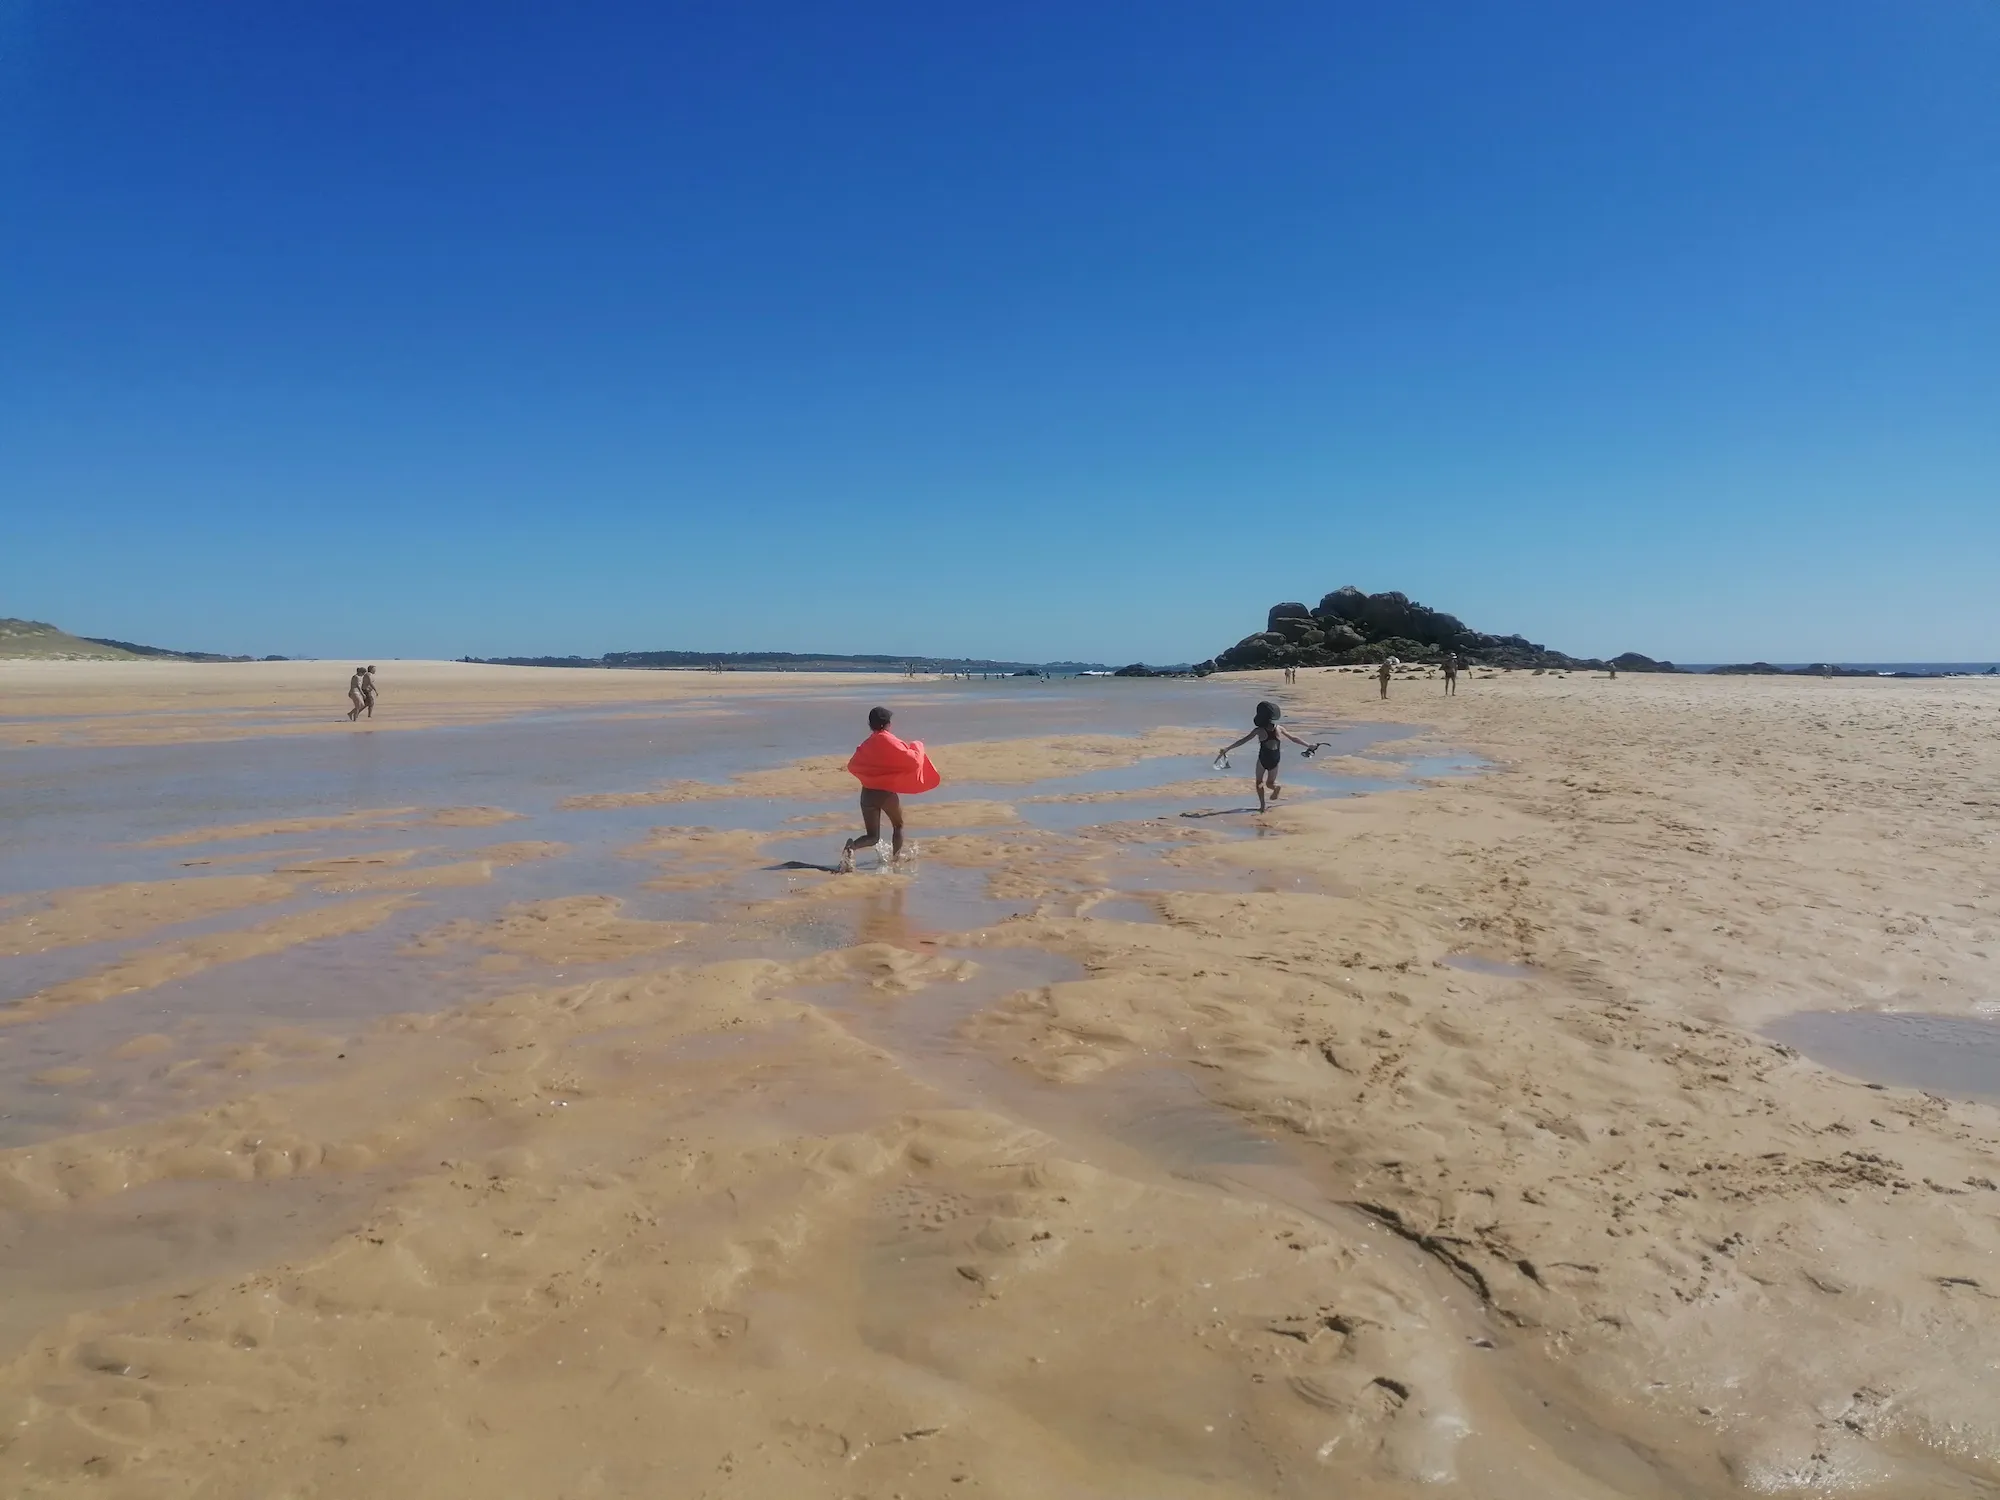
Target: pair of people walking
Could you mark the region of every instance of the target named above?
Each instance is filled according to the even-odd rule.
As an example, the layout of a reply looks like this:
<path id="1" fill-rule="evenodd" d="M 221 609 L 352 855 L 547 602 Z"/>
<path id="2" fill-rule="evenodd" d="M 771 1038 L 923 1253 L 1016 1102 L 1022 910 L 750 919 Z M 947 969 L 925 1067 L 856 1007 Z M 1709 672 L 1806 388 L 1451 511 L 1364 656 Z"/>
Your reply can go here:
<path id="1" fill-rule="evenodd" d="M 371 719 L 378 694 L 374 675 L 376 668 L 372 665 L 356 668 L 350 680 L 348 691 L 351 707 L 347 717 L 351 722 L 365 716 Z"/>
<path id="2" fill-rule="evenodd" d="M 1446 652 L 1440 662 L 1443 680 L 1443 690 L 1446 696 L 1456 695 L 1459 672 L 1463 664 L 1455 652 Z M 1391 657 L 1384 660 L 1377 668 L 1380 698 L 1389 698 L 1389 689 L 1395 670 L 1401 664 L 1397 658 Z"/>

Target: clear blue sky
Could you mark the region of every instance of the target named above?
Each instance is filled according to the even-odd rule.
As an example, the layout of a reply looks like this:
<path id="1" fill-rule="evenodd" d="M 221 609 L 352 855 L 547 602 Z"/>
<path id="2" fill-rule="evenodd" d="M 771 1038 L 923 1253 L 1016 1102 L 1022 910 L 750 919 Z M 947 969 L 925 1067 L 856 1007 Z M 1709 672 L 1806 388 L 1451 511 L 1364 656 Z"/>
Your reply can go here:
<path id="1" fill-rule="evenodd" d="M 1266 605 L 1356 582 L 1584 654 L 1636 649 L 1686 660 L 2000 658 L 2000 13 L 1994 0 L 1678 0 L 1668 3 L 757 4 L 0 1 L 0 612 L 163 645 L 258 652 L 403 656 L 683 647 L 947 652 L 1156 661 L 1202 657 L 1260 626 Z"/>

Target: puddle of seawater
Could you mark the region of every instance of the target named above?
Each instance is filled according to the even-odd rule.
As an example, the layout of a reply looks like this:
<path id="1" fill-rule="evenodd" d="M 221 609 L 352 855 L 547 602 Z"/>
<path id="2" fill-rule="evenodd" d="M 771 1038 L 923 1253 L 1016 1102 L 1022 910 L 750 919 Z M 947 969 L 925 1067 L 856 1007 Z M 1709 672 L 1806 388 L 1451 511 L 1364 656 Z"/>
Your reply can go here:
<path id="1" fill-rule="evenodd" d="M 381 1185 L 369 1174 L 342 1179 L 325 1178 L 251 1181 L 163 1181 L 49 1213 L 0 1211 L 0 1281 L 8 1290 L 0 1302 L 0 1358 L 10 1357 L 24 1340 L 64 1316 L 88 1308 L 170 1293 L 264 1265 L 306 1246 L 320 1244 L 358 1218 Z"/>
<path id="2" fill-rule="evenodd" d="M 1086 794 L 1139 792 L 1184 782 L 1216 778 L 1212 755 L 1149 757 L 1130 764 L 1038 780 L 1025 789 L 1018 784 L 964 782 L 960 788 L 963 795 L 1000 798 L 1029 796 L 1038 799 Z M 1413 735 L 1416 731 L 1401 725 L 1364 723 L 1324 732 L 1325 754 L 1330 757 L 1351 755 Z M 1296 758 L 1287 762 L 1288 773 L 1297 779 L 1319 774 L 1312 761 Z M 1248 785 L 1251 760 L 1231 760 Z M 1212 702 L 1200 705 L 1211 712 L 1216 705 Z M 1187 716 L 1181 720 L 1161 719 L 1159 723 L 1182 722 Z M 1235 737 L 1219 729 L 1218 736 Z"/>
<path id="3" fill-rule="evenodd" d="M 1467 953 L 1455 953 L 1445 957 L 1442 962 L 1446 967 L 1485 976 L 1521 980 L 1540 978 L 1542 972 L 1534 967 Z"/>
<path id="4" fill-rule="evenodd" d="M 1416 756 L 1402 762 L 1408 776 L 1415 780 L 1462 778 L 1492 769 L 1492 763 L 1479 756 L 1461 752 L 1451 752 Z"/>
<path id="5" fill-rule="evenodd" d="M 1248 1126 L 1239 1116 L 1208 1099 L 1191 1075 L 1169 1066 L 1127 1065 L 1079 1087 L 1074 1102 L 1098 1130 L 1168 1170 L 1182 1174 L 1199 1173 L 1208 1168 L 1281 1165 L 1289 1159 L 1279 1143 Z"/>
<path id="6" fill-rule="evenodd" d="M 1088 917 L 1105 920 L 1159 925 L 1164 920 L 1157 908 L 1150 902 L 1130 897 L 1116 897 L 1092 903 L 1084 913 Z"/>
<path id="7" fill-rule="evenodd" d="M 802 989 L 801 996 L 837 1014 L 850 1029 L 893 1052 L 913 1076 L 966 1104 L 990 1108 L 1077 1146 L 1095 1142 L 1099 1153 L 1141 1160 L 1155 1170 L 1186 1174 L 1232 1165 L 1276 1166 L 1287 1158 L 1277 1144 L 1204 1096 L 1194 1078 L 1166 1058 L 1137 1060 L 1081 1085 L 1045 1081 L 996 1057 L 964 1036 L 965 1023 L 1012 993 L 1084 978 L 1082 967 L 1066 957 L 1037 949 L 942 950 L 947 956 L 971 959 L 978 967 L 969 979 L 939 981 L 906 996 L 884 997 L 855 982 Z"/>
<path id="8" fill-rule="evenodd" d="M 584 1077 L 623 1089 L 646 1088 L 656 1128 L 694 1129 L 721 1135 L 776 1132 L 786 1135 L 834 1135 L 876 1126 L 893 1103 L 857 1087 L 836 1068 L 830 1070 L 813 1028 L 795 1020 L 768 1026 L 744 1026 L 659 1039 L 650 1028 L 611 1030 L 580 1039 L 567 1050 L 567 1063 Z"/>
<path id="9" fill-rule="evenodd" d="M 1079 803 L 1016 803 L 1023 821 L 1046 832 L 1075 833 L 1110 825 L 1160 824 L 1168 828 L 1197 827 L 1219 837 L 1237 839 L 1261 837 L 1264 833 L 1253 789 L 1247 784 L 1190 795 Z M 1310 782 L 1288 782 L 1280 806 L 1332 797 L 1360 796 L 1373 792 L 1402 789 L 1402 782 L 1323 774 Z"/>
<path id="10" fill-rule="evenodd" d="M 798 898 L 794 903 L 776 899 L 760 906 L 755 916 L 739 919 L 724 932 L 729 941 L 748 947 L 728 955 L 790 958 L 872 942 L 885 942 L 908 948 L 933 947 L 967 931 L 988 927 L 1029 909 L 1025 903 L 999 900 L 987 895 L 985 870 L 924 863 L 920 856 L 913 870 L 871 868 L 865 855 L 852 875 L 788 874 L 784 878 Z"/>
<path id="11" fill-rule="evenodd" d="M 1030 792 L 996 785 L 967 788 L 967 794 L 1013 801 L 1023 821 L 1047 831 L 1068 832 L 1103 824 L 1186 818 L 1216 821 L 1216 831 L 1231 836 L 1256 836 L 1248 821 L 1258 814 L 1247 760 L 1227 775 L 1217 774 L 1211 758 L 1174 756 L 1148 758 L 1135 764 L 1034 783 Z M 1299 758 L 1287 763 L 1284 795 L 1295 802 L 1400 789 L 1409 783 L 1397 776 L 1369 777 L 1323 771 L 1312 761 Z M 1400 726 L 1367 724 L 1332 732 L 1326 743 L 1329 758 L 1355 754 L 1413 733 Z M 1150 797 L 1124 795 L 1099 801 L 1064 801 L 1064 797 L 1082 794 L 1135 793 L 1176 787 L 1172 794 Z"/>
<path id="12" fill-rule="evenodd" d="M 1778 1019 L 1765 1028 L 1767 1035 L 1831 1069 L 1874 1084 L 1917 1089 L 1945 1096 L 2000 1101 L 2000 1020 L 1919 1012 L 1824 1011 L 1798 1013 Z"/>
<path id="13" fill-rule="evenodd" d="M 1156 845 L 1128 845 L 1120 849 L 1122 857 L 1107 868 L 1107 882 L 1122 894 L 1164 895 L 1179 892 L 1210 894 L 1249 894 L 1300 893 L 1330 895 L 1351 895 L 1352 888 L 1333 875 L 1293 869 L 1260 869 L 1251 864 L 1187 861 L 1188 846 L 1164 843 Z"/>

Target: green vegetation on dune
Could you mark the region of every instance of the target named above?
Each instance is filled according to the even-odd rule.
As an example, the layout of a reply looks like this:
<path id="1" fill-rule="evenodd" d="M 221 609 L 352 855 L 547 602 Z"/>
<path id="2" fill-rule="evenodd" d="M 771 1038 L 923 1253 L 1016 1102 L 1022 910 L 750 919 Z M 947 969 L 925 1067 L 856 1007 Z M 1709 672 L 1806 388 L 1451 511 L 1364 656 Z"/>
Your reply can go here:
<path id="1" fill-rule="evenodd" d="M 242 662 L 254 659 L 247 656 L 230 656 L 213 653 L 177 651 L 106 638 L 76 637 L 51 624 L 15 618 L 0 618 L 0 660 L 14 659 L 131 661 L 136 660 L 159 660 L 189 662 Z"/>
<path id="2" fill-rule="evenodd" d="M 13 618 L 0 618 L 0 659 L 103 660 L 137 660 L 137 654 L 121 648 L 73 636 L 51 624 Z"/>

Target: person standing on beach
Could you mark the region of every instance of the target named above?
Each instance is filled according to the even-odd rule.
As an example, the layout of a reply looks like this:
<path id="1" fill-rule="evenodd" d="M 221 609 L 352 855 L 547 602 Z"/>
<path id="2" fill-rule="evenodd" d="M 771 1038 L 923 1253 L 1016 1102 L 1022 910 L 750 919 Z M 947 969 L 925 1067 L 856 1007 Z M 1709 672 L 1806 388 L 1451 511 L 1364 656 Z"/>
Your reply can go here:
<path id="1" fill-rule="evenodd" d="M 1260 743 L 1254 782 L 1261 813 L 1267 810 L 1268 802 L 1276 800 L 1281 794 L 1278 778 L 1282 739 L 1289 739 L 1311 754 L 1317 748 L 1278 726 L 1282 711 L 1277 704 L 1266 700 L 1258 703 L 1254 714 L 1252 731 L 1224 748 L 1216 757 L 1219 768 L 1229 752 L 1255 739 Z"/>
<path id="2" fill-rule="evenodd" d="M 1444 693 L 1448 696 L 1455 695 L 1459 664 L 1456 654 L 1448 651 L 1443 658 Z"/>
<path id="3" fill-rule="evenodd" d="M 364 705 L 364 689 L 365 677 L 363 668 L 357 667 L 351 676 L 348 691 L 351 707 L 347 717 L 350 722 L 357 720 L 361 715 Z"/>
<path id="4" fill-rule="evenodd" d="M 1377 673 L 1379 688 L 1379 696 L 1385 700 L 1389 697 L 1389 686 L 1394 667 L 1393 659 L 1386 659 L 1378 666 Z"/>
<path id="5" fill-rule="evenodd" d="M 377 668 L 370 664 L 361 671 L 361 694 L 366 717 L 372 719 L 373 711 L 378 695 L 374 674 Z"/>
<path id="6" fill-rule="evenodd" d="M 859 802 L 865 833 L 844 843 L 838 866 L 839 873 L 853 872 L 853 857 L 856 850 L 872 847 L 882 851 L 881 822 L 886 815 L 892 831 L 892 844 L 883 863 L 899 860 L 904 856 L 904 823 L 900 797 L 904 793 L 919 793 L 933 789 L 942 781 L 920 741 L 907 743 L 891 733 L 892 711 L 878 706 L 868 712 L 869 737 L 857 747 L 846 768 L 862 783 Z"/>

